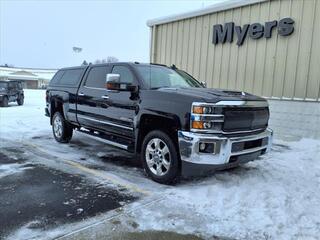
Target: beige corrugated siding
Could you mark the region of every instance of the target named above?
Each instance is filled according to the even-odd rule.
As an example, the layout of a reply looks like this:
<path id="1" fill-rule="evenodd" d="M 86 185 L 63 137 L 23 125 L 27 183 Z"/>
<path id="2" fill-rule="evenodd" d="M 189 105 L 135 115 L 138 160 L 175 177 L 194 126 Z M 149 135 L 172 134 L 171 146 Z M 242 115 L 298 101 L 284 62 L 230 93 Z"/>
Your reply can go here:
<path id="1" fill-rule="evenodd" d="M 168 65 L 174 64 L 178 67 L 185 70 L 201 81 L 206 81 L 209 87 L 241 90 L 268 97 L 291 99 L 320 100 L 320 0 L 272 0 L 219 12 L 163 24 L 152 27 L 151 56 L 151 61 Z M 234 36 L 234 42 L 216 45 L 212 44 L 212 30 L 214 24 L 222 24 L 232 21 L 237 25 L 241 25 L 258 22 L 263 23 L 267 21 L 279 20 L 285 17 L 291 17 L 295 22 L 295 30 L 292 35 L 285 37 L 278 35 L 274 28 L 272 38 L 268 39 L 263 38 L 256 40 L 247 37 L 243 45 L 239 47 L 236 44 L 236 36 Z"/>

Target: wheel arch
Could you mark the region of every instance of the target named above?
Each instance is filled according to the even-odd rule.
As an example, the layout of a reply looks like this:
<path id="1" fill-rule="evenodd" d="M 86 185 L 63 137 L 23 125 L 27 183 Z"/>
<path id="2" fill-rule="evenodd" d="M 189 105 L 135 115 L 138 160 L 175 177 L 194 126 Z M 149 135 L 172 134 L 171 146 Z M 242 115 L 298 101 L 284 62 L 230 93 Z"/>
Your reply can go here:
<path id="1" fill-rule="evenodd" d="M 50 124 L 52 124 L 52 119 L 54 115 L 54 113 L 58 111 L 62 114 L 65 119 L 66 119 L 65 111 L 64 110 L 63 101 L 57 98 L 52 98 L 50 102 Z"/>
<path id="2" fill-rule="evenodd" d="M 177 133 L 178 131 L 181 127 L 180 122 L 178 116 L 173 115 L 169 117 L 170 116 L 162 116 L 151 114 L 143 114 L 140 118 L 139 125 L 138 123 L 137 130 L 138 128 L 136 139 L 135 149 L 136 153 L 140 154 L 142 149 L 142 144 L 145 137 L 148 133 L 154 130 L 164 131 L 168 136 L 169 135 L 177 147 L 178 147 L 178 138 Z"/>

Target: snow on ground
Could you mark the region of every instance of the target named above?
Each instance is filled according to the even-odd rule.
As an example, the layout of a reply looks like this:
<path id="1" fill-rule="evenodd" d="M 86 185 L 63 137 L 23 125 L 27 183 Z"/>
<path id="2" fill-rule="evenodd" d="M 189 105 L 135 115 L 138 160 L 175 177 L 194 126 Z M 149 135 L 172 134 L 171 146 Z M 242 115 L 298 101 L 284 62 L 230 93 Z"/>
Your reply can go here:
<path id="1" fill-rule="evenodd" d="M 84 162 L 100 166 L 108 172 L 112 172 L 120 178 L 130 181 L 155 194 L 161 194 L 165 199 L 118 217 L 132 219 L 139 224 L 138 230 L 166 230 L 184 233 L 195 233 L 203 237 L 217 236 L 235 239 L 320 239 L 320 140 L 304 139 L 297 142 L 287 142 L 276 139 L 272 152 L 258 160 L 232 170 L 218 172 L 211 176 L 192 180 L 185 180 L 175 186 L 163 186 L 146 179 L 141 169 L 135 167 L 115 166 L 110 162 L 102 161 L 100 157 L 106 154 L 112 154 L 116 158 L 118 153 L 121 158 L 125 158 L 125 154 L 121 151 L 113 149 L 76 135 L 71 145 L 56 144 L 53 140 L 48 118 L 44 116 L 45 98 L 45 92 L 38 90 L 25 90 L 25 105 L 20 107 L 12 103 L 9 108 L 0 108 L 0 140 L 9 139 L 16 141 L 43 143 L 43 150 L 60 157 L 73 158 L 79 162 L 82 157 Z"/>
<path id="2" fill-rule="evenodd" d="M 136 216 L 141 216 L 138 222 L 146 228 L 165 229 L 177 229 L 202 232 L 206 235 L 213 235 L 229 237 L 237 239 L 320 239 L 320 233 L 320 141 L 303 139 L 299 142 L 276 146 L 270 155 L 262 160 L 250 163 L 242 167 L 229 171 L 220 172 L 205 180 L 187 183 L 170 192 L 166 201 L 163 205 L 139 212 Z M 161 219 L 167 219 L 167 221 L 158 221 Z"/>
<path id="3" fill-rule="evenodd" d="M 23 106 L 18 106 L 16 102 L 9 103 L 9 108 L 0 108 L 0 138 L 16 139 L 20 140 L 24 139 L 29 139 L 33 136 L 37 135 L 42 132 L 48 132 L 50 129 L 48 125 L 48 118 L 44 116 L 45 100 L 45 90 L 25 90 L 25 102 Z"/>
<path id="4" fill-rule="evenodd" d="M 12 163 L 14 164 L 8 164 L 0 165 L 0 178 L 4 177 L 21 172 L 28 169 L 29 169 L 33 168 L 29 166 L 26 167 L 22 165 L 17 163 Z"/>

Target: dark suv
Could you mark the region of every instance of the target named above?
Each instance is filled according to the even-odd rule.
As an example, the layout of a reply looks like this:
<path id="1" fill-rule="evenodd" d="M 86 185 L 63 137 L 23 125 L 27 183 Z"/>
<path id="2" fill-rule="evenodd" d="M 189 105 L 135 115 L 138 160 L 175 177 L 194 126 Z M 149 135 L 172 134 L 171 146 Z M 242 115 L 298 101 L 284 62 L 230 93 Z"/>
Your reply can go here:
<path id="1" fill-rule="evenodd" d="M 17 101 L 18 105 L 23 105 L 24 101 L 24 92 L 23 90 L 21 81 L 11 81 L 7 80 L 9 81 L 0 81 L 0 106 L 3 107 L 7 107 L 9 102 L 13 102 Z"/>

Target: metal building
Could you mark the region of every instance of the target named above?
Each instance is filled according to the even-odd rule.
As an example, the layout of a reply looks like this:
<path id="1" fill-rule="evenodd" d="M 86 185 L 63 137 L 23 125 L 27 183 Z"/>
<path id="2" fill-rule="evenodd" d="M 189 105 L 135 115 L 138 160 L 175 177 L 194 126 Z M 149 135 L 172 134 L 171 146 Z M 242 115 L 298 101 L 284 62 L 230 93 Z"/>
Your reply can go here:
<path id="1" fill-rule="evenodd" d="M 192 12 L 151 20 L 146 23 L 151 29 L 150 61 L 169 65 L 174 64 L 179 68 L 184 69 L 199 80 L 207 82 L 208 87 L 239 90 L 256 94 L 268 98 L 271 108 L 271 124 L 279 135 L 299 137 L 309 136 L 320 138 L 320 0 L 231 0 Z"/>

